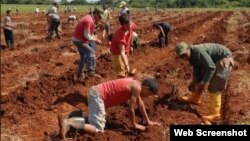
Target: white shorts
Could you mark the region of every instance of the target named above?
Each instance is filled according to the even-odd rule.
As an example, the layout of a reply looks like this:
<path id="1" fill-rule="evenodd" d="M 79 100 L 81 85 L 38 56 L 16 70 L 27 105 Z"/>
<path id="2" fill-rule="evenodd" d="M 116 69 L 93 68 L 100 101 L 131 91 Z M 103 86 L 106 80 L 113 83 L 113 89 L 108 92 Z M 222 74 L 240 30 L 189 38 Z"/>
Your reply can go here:
<path id="1" fill-rule="evenodd" d="M 88 103 L 89 113 L 88 117 L 89 123 L 93 125 L 97 128 L 97 132 L 104 132 L 105 124 L 106 124 L 105 115 L 106 115 L 104 102 L 100 96 L 100 94 L 96 88 L 97 87 L 93 87 L 95 86 L 91 87 L 88 95 Z"/>

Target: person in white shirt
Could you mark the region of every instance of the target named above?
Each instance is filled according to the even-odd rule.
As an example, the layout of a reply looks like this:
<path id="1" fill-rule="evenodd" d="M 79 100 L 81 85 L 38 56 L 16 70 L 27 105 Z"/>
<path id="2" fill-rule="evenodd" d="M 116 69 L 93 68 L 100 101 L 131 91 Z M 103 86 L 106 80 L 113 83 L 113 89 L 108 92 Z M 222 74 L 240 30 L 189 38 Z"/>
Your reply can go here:
<path id="1" fill-rule="evenodd" d="M 11 10 L 7 10 L 6 13 L 6 15 L 3 20 L 3 27 L 5 39 L 7 48 L 11 48 L 11 50 L 14 46 L 14 42 L 13 29 L 14 28 L 11 22 L 11 20 L 10 16 Z"/>
<path id="2" fill-rule="evenodd" d="M 110 33 L 110 10 L 109 12 L 108 7 L 105 3 L 103 6 L 104 13 L 102 19 L 103 24 L 104 23 L 103 38 L 106 38 L 107 40 L 107 37 Z"/>
<path id="3" fill-rule="evenodd" d="M 47 39 L 51 40 L 53 36 L 55 29 L 57 29 L 60 23 L 60 19 L 58 15 L 59 4 L 56 1 L 55 3 L 54 1 L 53 6 L 50 7 L 47 12 L 46 16 L 48 23 L 48 37 Z M 58 21 L 59 19 L 59 23 L 58 25 Z M 59 35 L 58 38 L 60 38 Z M 52 33 L 52 37 L 51 35 Z M 55 27 L 52 27 L 53 26 Z"/>
<path id="4" fill-rule="evenodd" d="M 119 7 L 122 8 L 121 15 L 125 13 L 130 14 L 129 7 L 128 9 L 127 5 L 125 1 L 121 1 Z"/>
<path id="5" fill-rule="evenodd" d="M 68 24 L 72 21 L 74 23 L 79 20 L 78 19 L 75 15 L 70 15 L 68 18 L 67 24 Z"/>
<path id="6" fill-rule="evenodd" d="M 39 7 L 36 7 L 35 12 L 36 15 L 38 16 L 40 12 L 40 11 Z"/>
<path id="7" fill-rule="evenodd" d="M 56 33 L 58 39 L 60 39 L 59 30 L 58 28 L 60 24 L 60 18 L 57 14 L 53 13 L 52 13 L 48 15 L 50 18 L 50 22 L 51 20 L 50 25 L 50 26 L 48 38 L 49 41 L 52 40 L 54 32 L 55 33 Z"/>

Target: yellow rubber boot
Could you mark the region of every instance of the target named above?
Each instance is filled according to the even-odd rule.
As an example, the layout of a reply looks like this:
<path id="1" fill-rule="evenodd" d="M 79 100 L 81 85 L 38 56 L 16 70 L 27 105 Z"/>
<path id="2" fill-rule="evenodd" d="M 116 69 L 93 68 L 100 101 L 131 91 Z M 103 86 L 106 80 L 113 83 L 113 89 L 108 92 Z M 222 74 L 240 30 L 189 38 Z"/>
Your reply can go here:
<path id="1" fill-rule="evenodd" d="M 199 105 L 201 102 L 201 93 L 196 90 L 196 91 L 192 93 L 190 97 L 186 96 L 184 96 L 181 98 L 183 102 L 192 104 Z"/>
<path id="2" fill-rule="evenodd" d="M 209 115 L 205 116 L 202 116 L 203 121 L 208 122 L 212 121 L 216 119 L 220 118 L 221 114 L 220 116 L 221 106 L 221 93 L 211 93 L 210 96 L 210 111 Z"/>

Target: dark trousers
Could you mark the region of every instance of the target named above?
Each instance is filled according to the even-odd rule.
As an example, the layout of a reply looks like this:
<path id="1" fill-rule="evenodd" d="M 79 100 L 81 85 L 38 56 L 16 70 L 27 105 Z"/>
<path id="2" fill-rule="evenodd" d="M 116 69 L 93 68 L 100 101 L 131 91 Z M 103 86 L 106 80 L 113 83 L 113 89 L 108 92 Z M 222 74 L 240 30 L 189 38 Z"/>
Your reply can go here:
<path id="1" fill-rule="evenodd" d="M 52 39 L 53 33 L 55 32 L 58 38 L 60 37 L 59 34 L 58 26 L 60 25 L 60 20 L 58 19 L 53 19 L 51 22 L 50 28 L 49 31 L 49 37 L 48 35 L 49 39 Z"/>
<path id="2" fill-rule="evenodd" d="M 161 47 L 165 47 L 163 46 L 167 47 L 168 46 L 169 38 L 169 32 L 165 32 L 165 37 L 162 37 L 164 36 L 160 34 L 159 37 L 159 46 Z"/>
<path id="3" fill-rule="evenodd" d="M 4 34 L 7 47 L 9 47 L 9 46 L 14 44 L 14 40 L 13 31 L 8 29 L 6 29 L 4 28 Z"/>

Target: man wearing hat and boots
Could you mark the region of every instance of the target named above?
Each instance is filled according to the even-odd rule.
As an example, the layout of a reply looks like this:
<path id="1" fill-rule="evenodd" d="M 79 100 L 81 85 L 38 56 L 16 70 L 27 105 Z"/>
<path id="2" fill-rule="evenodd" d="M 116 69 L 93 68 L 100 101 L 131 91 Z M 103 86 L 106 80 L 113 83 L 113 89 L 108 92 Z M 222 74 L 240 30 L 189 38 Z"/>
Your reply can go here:
<path id="1" fill-rule="evenodd" d="M 234 63 L 231 52 L 227 48 L 222 45 L 213 43 L 207 43 L 196 45 L 188 46 L 186 43 L 182 42 L 176 46 L 176 52 L 178 56 L 182 59 L 187 60 L 193 67 L 193 79 L 188 89 L 193 93 L 188 97 L 186 96 L 182 97 L 182 100 L 187 103 L 195 104 L 199 105 L 201 102 L 201 93 L 208 91 L 210 94 L 210 113 L 206 116 L 202 116 L 202 119 L 205 124 L 211 124 L 211 121 L 216 120 L 214 119 L 220 118 L 221 114 L 220 115 L 221 107 L 221 91 L 225 89 L 227 85 L 228 78 Z"/>
<path id="2" fill-rule="evenodd" d="M 73 34 L 72 40 L 73 42 L 77 47 L 80 54 L 80 59 L 79 66 L 77 74 L 77 78 L 85 78 L 85 75 L 83 71 L 85 61 L 85 57 L 86 59 L 88 67 L 88 76 L 93 77 L 101 77 L 95 73 L 96 65 L 96 60 L 95 53 L 96 43 L 99 44 L 101 44 L 102 43 L 100 39 L 99 39 L 94 35 L 95 25 L 96 24 L 101 20 L 103 12 L 103 10 L 99 8 L 95 8 L 95 9 L 93 12 L 93 14 L 87 15 L 80 20 L 77 25 Z"/>
<path id="3" fill-rule="evenodd" d="M 156 95 L 158 91 L 158 83 L 155 78 L 147 78 L 140 82 L 131 77 L 129 78 L 125 78 L 113 80 L 99 84 L 90 88 L 88 95 L 88 106 L 89 110 L 88 119 L 89 123 L 85 123 L 85 118 L 70 118 L 60 119 L 62 129 L 61 130 L 62 138 L 66 138 L 70 126 L 71 126 L 77 129 L 83 129 L 85 133 L 89 133 L 104 132 L 106 121 L 105 116 L 106 114 L 105 109 L 110 107 L 117 106 L 128 101 L 128 115 L 132 124 L 134 128 L 141 131 L 145 131 L 146 127 L 136 122 L 135 109 L 137 105 L 144 118 L 144 123 L 151 126 L 154 125 L 159 126 L 162 124 L 150 120 L 145 108 L 142 98 L 145 97 Z"/>

